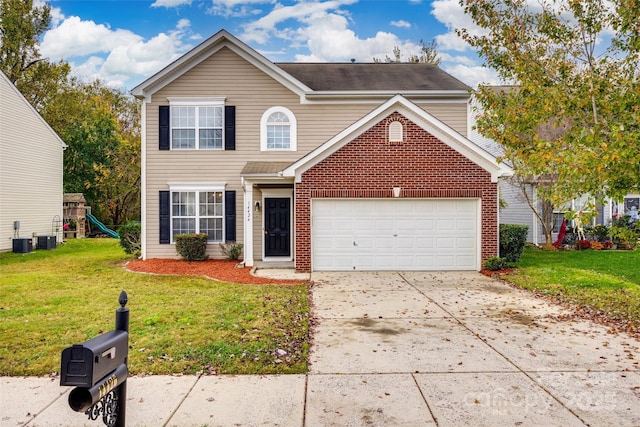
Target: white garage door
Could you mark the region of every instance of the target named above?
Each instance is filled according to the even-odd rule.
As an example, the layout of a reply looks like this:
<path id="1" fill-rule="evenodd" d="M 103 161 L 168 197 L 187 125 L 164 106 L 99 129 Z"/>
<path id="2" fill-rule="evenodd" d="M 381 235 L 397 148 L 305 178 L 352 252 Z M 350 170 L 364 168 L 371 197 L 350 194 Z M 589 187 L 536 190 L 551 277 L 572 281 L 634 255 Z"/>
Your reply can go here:
<path id="1" fill-rule="evenodd" d="M 312 269 L 316 271 L 384 270 L 478 270 L 478 220 L 479 200 L 472 199 L 313 199 L 312 204 Z"/>

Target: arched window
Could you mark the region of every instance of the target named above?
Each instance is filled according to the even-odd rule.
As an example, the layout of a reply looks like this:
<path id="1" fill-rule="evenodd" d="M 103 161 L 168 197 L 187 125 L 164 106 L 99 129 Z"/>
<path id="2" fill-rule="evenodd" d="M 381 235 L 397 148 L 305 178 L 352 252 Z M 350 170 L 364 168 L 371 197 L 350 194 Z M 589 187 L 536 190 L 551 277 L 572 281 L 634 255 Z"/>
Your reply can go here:
<path id="1" fill-rule="evenodd" d="M 297 149 L 297 127 L 295 117 L 291 111 L 284 107 L 272 107 L 263 114 L 261 121 L 261 151 L 268 151 L 277 150 L 294 151 Z"/>
<path id="2" fill-rule="evenodd" d="M 399 121 L 394 121 L 389 123 L 388 130 L 389 142 L 403 142 L 403 124 Z"/>

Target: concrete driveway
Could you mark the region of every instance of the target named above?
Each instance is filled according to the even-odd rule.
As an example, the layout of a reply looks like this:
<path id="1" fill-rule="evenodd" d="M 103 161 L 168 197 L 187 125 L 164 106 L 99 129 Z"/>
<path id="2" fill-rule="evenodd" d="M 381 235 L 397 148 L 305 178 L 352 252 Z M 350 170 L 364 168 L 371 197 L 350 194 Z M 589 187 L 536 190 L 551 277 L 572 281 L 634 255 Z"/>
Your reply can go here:
<path id="1" fill-rule="evenodd" d="M 626 336 L 607 333 L 607 329 L 591 322 L 561 320 L 566 311 L 477 273 L 349 273 L 313 273 L 313 312 L 317 321 L 310 353 L 310 372 L 306 375 L 133 376 L 127 380 L 127 426 L 193 426 L 289 426 L 310 427 L 343 426 L 616 426 L 640 426 L 640 343 Z M 56 427 L 103 425 L 69 409 L 67 399 L 71 387 L 59 387 L 59 377 L 28 378 L 0 377 L 0 426 Z"/>
<path id="2" fill-rule="evenodd" d="M 609 334 L 604 327 L 585 321 L 562 321 L 564 310 L 500 282 L 474 272 L 394 273 L 314 273 L 313 304 L 318 322 L 311 351 L 305 419 L 308 426 L 376 425 L 403 426 L 533 426 L 640 426 L 640 343 L 626 336 Z"/>

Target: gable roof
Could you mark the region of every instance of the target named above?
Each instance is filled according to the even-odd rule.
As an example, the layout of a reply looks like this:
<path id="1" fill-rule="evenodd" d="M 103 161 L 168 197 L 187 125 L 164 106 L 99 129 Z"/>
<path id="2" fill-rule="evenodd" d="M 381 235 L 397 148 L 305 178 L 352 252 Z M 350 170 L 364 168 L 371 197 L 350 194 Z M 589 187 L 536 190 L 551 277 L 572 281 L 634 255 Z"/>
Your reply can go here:
<path id="1" fill-rule="evenodd" d="M 350 126 L 328 141 L 284 169 L 282 173 L 284 177 L 295 177 L 295 182 L 301 182 L 302 174 L 346 145 L 392 113 L 398 112 L 491 174 L 492 181 L 496 182 L 499 177 L 513 175 L 513 170 L 507 165 L 497 163 L 496 158 L 418 106 L 401 95 L 396 95 Z"/>
<path id="2" fill-rule="evenodd" d="M 18 97 L 20 101 L 18 102 L 23 102 L 27 107 L 37 118 L 52 135 L 61 145 L 64 150 L 68 147 L 60 137 L 51 127 L 32 105 L 28 101 L 17 88 L 4 73 L 0 70 L 0 84 L 14 93 L 14 95 Z M 8 103 L 11 98 L 2 97 L 3 103 Z"/>
<path id="3" fill-rule="evenodd" d="M 275 63 L 281 68 L 315 91 L 396 91 L 466 91 L 470 91 L 469 87 L 438 67 L 431 64 L 419 63 Z"/>
<path id="4" fill-rule="evenodd" d="M 228 48 L 295 93 L 301 95 L 310 89 L 288 74 L 247 45 L 225 30 L 221 30 L 216 33 L 170 64 L 132 89 L 130 93 L 139 98 L 144 98 L 150 96 L 155 92 L 185 73 L 223 48 Z"/>
<path id="5" fill-rule="evenodd" d="M 409 97 L 469 98 L 470 88 L 436 66 L 430 64 L 410 63 L 273 63 L 253 49 L 225 30 L 221 30 L 167 66 L 132 89 L 131 93 L 138 98 L 146 98 L 224 48 L 228 48 L 305 100 L 309 101 L 330 98 L 377 98 L 381 100 L 399 93 Z"/>

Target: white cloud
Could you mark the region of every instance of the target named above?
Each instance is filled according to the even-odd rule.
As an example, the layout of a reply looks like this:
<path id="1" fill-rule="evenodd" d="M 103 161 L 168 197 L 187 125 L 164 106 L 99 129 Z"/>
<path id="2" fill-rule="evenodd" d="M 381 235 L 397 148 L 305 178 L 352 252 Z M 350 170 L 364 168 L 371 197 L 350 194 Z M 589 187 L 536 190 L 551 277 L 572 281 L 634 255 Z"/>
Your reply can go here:
<path id="1" fill-rule="evenodd" d="M 201 38 L 190 32 L 190 21 L 186 19 L 179 19 L 174 30 L 168 33 L 160 33 L 148 40 L 128 30 L 113 30 L 106 25 L 97 24 L 92 21 L 84 21 L 75 16 L 62 19 L 58 25 L 45 33 L 40 49 L 43 56 L 55 61 L 62 59 L 69 61 L 73 74 L 83 78 L 93 79 L 98 78 L 107 84 L 116 87 L 136 83 L 144 76 L 151 75 L 192 47 L 188 41 Z M 76 36 L 82 33 L 82 37 Z"/>
<path id="2" fill-rule="evenodd" d="M 142 38 L 129 30 L 113 30 L 102 24 L 97 24 L 92 21 L 83 21 L 76 15 L 63 20 L 60 25 L 46 32 L 40 45 L 41 55 L 55 61 L 72 57 L 81 56 L 99 52 L 107 52 L 118 46 L 136 43 Z M 77 36 L 82 33 L 82 37 Z"/>
<path id="3" fill-rule="evenodd" d="M 390 25 L 400 28 L 411 28 L 411 24 L 408 22 L 404 20 L 399 20 L 397 21 L 392 21 L 391 20 Z"/>
<path id="4" fill-rule="evenodd" d="M 283 6 L 279 4 L 268 14 L 244 26 L 243 40 L 251 41 L 263 44 L 273 35 L 284 36 L 290 36 L 296 34 L 300 37 L 304 36 L 300 31 L 304 32 L 304 29 L 298 28 L 286 28 L 282 30 L 278 30 L 278 25 L 286 21 L 291 20 L 298 21 L 304 24 L 310 24 L 319 20 L 326 19 L 331 19 L 334 17 L 344 17 L 345 12 L 339 10 L 340 6 L 351 4 L 358 0 L 333 0 L 322 2 L 303 2 L 288 6 Z M 331 9 L 334 13 L 328 13 Z"/>
<path id="5" fill-rule="evenodd" d="M 151 7 L 160 7 L 171 8 L 183 5 L 185 4 L 190 5 L 192 2 L 192 0 L 156 0 L 152 5 L 151 3 Z"/>
<path id="6" fill-rule="evenodd" d="M 495 70 L 480 66 L 470 66 L 458 64 L 459 65 L 449 66 L 442 67 L 445 71 L 457 78 L 472 88 L 476 88 L 481 83 L 496 85 L 503 84 Z"/>
<path id="7" fill-rule="evenodd" d="M 260 4 L 269 5 L 277 5 L 276 0 L 212 0 L 212 6 L 207 11 L 209 14 L 218 15 L 226 17 L 238 17 L 255 16 L 263 11 L 255 5 L 262 5 Z"/>
<path id="8" fill-rule="evenodd" d="M 244 26 L 244 33 L 240 36 L 244 41 L 265 44 L 273 37 L 286 40 L 290 48 L 308 50 L 309 53 L 294 55 L 297 62 L 315 62 L 348 61 L 352 58 L 364 62 L 371 62 L 374 56 L 383 58 L 387 55 L 392 55 L 394 46 L 400 46 L 404 54 L 416 53 L 420 50 L 416 45 L 402 41 L 392 33 L 380 31 L 368 38 L 360 38 L 349 28 L 350 16 L 342 7 L 353 3 L 357 0 L 337 0 L 321 2 L 303 2 L 288 6 L 279 5 L 268 14 Z"/>
<path id="9" fill-rule="evenodd" d="M 471 35 L 480 34 L 484 31 L 474 23 L 470 16 L 464 13 L 463 7 L 459 4 L 458 0 L 437 0 L 431 3 L 432 9 L 432 14 L 436 19 L 447 27 L 448 32 L 444 34 L 436 36 L 435 38 L 439 46 L 442 50 L 452 50 L 463 51 L 470 48 L 455 32 L 456 29 L 466 29 Z"/>

